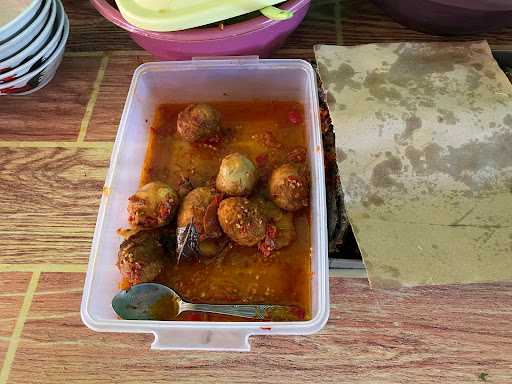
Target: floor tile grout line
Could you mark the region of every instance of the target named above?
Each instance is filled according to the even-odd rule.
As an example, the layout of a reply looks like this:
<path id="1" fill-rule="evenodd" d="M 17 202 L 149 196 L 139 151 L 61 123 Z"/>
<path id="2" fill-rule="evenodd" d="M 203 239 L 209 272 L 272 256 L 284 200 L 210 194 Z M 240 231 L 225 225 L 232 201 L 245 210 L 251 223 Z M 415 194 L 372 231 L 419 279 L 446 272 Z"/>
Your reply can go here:
<path id="1" fill-rule="evenodd" d="M 0 272 L 30 272 L 34 273 L 36 272 L 40 273 L 45 272 L 61 272 L 78 273 L 82 273 L 86 272 L 87 268 L 87 264 L 0 264 Z"/>
<path id="2" fill-rule="evenodd" d="M 26 292 L 15 326 L 9 342 L 7 351 L 4 357 L 4 361 L 0 373 L 0 384 L 6 384 L 10 373 L 21 337 L 25 322 L 28 315 L 34 294 L 37 288 L 40 276 L 40 272 L 36 270 L 32 275 L 29 283 Z"/>
<path id="3" fill-rule="evenodd" d="M 116 51 L 112 51 L 112 55 L 115 56 L 145 56 L 152 57 L 154 56 L 150 53 L 146 51 L 142 50 L 114 50 Z"/>
<path id="4" fill-rule="evenodd" d="M 341 1 L 337 1 L 335 4 L 335 15 L 336 35 L 336 44 L 339 45 L 343 45 L 343 38 L 342 23 L 342 19 L 341 15 L 342 9 Z"/>
<path id="5" fill-rule="evenodd" d="M 152 56 L 152 54 L 146 51 L 142 50 L 113 50 L 108 52 L 104 51 L 76 51 L 66 52 L 65 55 L 67 57 L 99 57 L 103 56 L 107 54 L 111 56 Z"/>
<path id="6" fill-rule="evenodd" d="M 112 149 L 114 143 L 106 141 L 85 141 L 81 142 L 73 141 L 4 141 L 0 140 L 0 148 L 99 148 Z"/>
<path id="7" fill-rule="evenodd" d="M 100 89 L 108 64 L 110 58 L 110 54 L 106 53 L 103 57 L 101 61 L 100 66 L 98 70 L 97 76 L 94 82 L 90 97 L 85 110 L 84 115 L 81 122 L 79 134 L 77 140 L 78 144 L 84 142 L 87 131 L 88 126 L 91 120 L 94 109 Z"/>
<path id="8" fill-rule="evenodd" d="M 70 52 L 65 52 L 64 55 L 66 57 L 101 57 L 105 55 L 105 51 L 72 51 Z"/>
<path id="9" fill-rule="evenodd" d="M 44 296 L 51 295 L 74 292 L 81 292 L 82 290 L 81 288 L 78 288 L 74 289 L 64 290 L 44 291 L 40 291 L 36 292 L 36 295 Z M 18 297 L 23 296 L 26 294 L 24 292 L 6 293 L 1 293 L 0 291 L 0 298 L 13 297 Z M 0 321 L 4 320 L 0 318 Z M 45 271 L 40 271 L 43 272 Z"/>

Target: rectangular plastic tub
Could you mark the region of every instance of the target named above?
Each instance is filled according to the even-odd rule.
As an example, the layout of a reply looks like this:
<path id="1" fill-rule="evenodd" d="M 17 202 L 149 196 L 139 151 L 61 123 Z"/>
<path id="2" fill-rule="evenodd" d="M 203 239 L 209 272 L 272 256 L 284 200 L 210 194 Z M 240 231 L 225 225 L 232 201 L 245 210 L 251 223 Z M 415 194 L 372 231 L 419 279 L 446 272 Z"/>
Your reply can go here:
<path id="1" fill-rule="evenodd" d="M 90 328 L 97 331 L 151 333 L 156 337 L 152 349 L 193 349 L 246 351 L 250 349 L 249 336 L 261 334 L 280 335 L 304 335 L 313 333 L 321 329 L 327 321 L 329 313 L 327 237 L 324 169 L 315 72 L 309 63 L 301 60 L 260 60 L 256 58 L 240 58 L 219 60 L 196 60 L 185 62 L 167 62 L 143 64 L 135 71 L 120 124 L 114 147 L 96 224 L 81 306 L 82 321 Z M 304 103 L 312 181 L 311 196 L 312 220 L 312 320 L 297 322 L 248 322 L 130 321 L 118 319 L 111 306 L 111 300 L 118 291 L 119 273 L 116 267 L 117 253 L 121 240 L 116 233 L 117 228 L 126 226 L 127 220 L 126 210 L 128 197 L 137 190 L 140 174 L 145 156 L 149 129 L 157 107 L 161 103 L 177 102 L 242 101 L 255 99 L 296 101 Z"/>

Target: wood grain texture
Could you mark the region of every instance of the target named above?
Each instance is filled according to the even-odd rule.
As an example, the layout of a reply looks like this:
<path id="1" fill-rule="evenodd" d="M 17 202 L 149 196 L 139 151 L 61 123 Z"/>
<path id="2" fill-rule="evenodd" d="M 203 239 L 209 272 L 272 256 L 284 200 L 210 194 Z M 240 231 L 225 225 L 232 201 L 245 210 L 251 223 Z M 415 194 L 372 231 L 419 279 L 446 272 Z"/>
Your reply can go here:
<path id="1" fill-rule="evenodd" d="M 492 48 L 512 49 L 512 28 L 505 29 L 495 32 L 478 35 L 471 35 L 452 37 L 448 37 L 436 36 L 415 31 L 403 26 L 392 19 L 373 3 L 369 0 L 345 0 L 340 1 L 341 7 L 341 13 L 343 44 L 348 45 L 364 44 L 380 42 L 417 41 L 456 41 L 479 40 L 487 39 Z"/>
<path id="2" fill-rule="evenodd" d="M 135 50 L 140 49 L 131 39 L 127 32 L 111 23 L 98 13 L 88 1 L 80 0 L 63 0 L 63 4 L 71 22 L 70 35 L 67 44 L 67 51 L 91 51 L 114 50 Z"/>
<path id="3" fill-rule="evenodd" d="M 0 104 L 0 140 L 76 140 L 85 108 L 90 96 L 92 85 L 96 76 L 100 61 L 99 57 L 69 57 L 65 56 L 61 65 L 55 77 L 49 85 L 40 91 L 30 95 L 21 97 L 11 96 L 2 96 Z"/>
<path id="4" fill-rule="evenodd" d="M 2 196 L 0 200 L 0 209 L 3 219 L 0 224 L 0 263 L 87 263 L 91 240 L 94 229 L 101 193 L 110 156 L 110 149 L 86 149 L 0 148 L 0 188 Z"/>
<path id="5" fill-rule="evenodd" d="M 0 367 L 1 369 L 4 356 L 8 348 L 9 341 L 14 328 L 27 286 L 29 280 L 30 280 L 31 273 L 6 272 L 2 272 L 0 275 Z"/>
<path id="6" fill-rule="evenodd" d="M 295 31 L 291 34 L 286 43 L 288 47 L 301 48 L 310 48 L 319 41 L 324 41 L 327 43 L 336 43 L 335 7 L 337 2 L 336 0 L 312 0 L 310 8 L 303 21 Z"/>
<path id="7" fill-rule="evenodd" d="M 153 337 L 149 335 L 93 333 L 81 325 L 79 311 L 83 274 L 43 273 L 25 327 L 10 377 L 9 383 L 74 383 L 78 382 L 161 383 L 167 382 L 186 383 L 283 383 L 429 383 L 441 381 L 447 383 L 476 383 L 480 372 L 488 373 L 490 383 L 508 383 L 512 378 L 511 366 L 512 362 L 512 284 L 475 285 L 409 289 L 397 291 L 372 291 L 365 280 L 331 278 L 331 315 L 328 325 L 320 333 L 305 337 L 255 337 L 252 341 L 252 353 L 166 352 L 147 351 Z M 44 371 L 44 379 L 39 373 Z"/>
<path id="8" fill-rule="evenodd" d="M 114 53 L 110 58 L 91 119 L 87 131 L 86 140 L 93 141 L 114 141 L 119 123 L 122 113 L 133 74 L 136 68 L 141 64 L 153 60 L 152 56 L 140 50 L 140 54 L 128 55 L 117 55 Z"/>

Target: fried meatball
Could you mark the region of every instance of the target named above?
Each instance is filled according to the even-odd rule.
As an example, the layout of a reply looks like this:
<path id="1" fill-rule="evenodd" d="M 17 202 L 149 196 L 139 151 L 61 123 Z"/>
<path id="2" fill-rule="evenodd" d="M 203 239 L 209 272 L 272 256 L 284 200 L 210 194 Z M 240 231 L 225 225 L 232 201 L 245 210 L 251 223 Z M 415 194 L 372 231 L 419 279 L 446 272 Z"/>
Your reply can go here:
<path id="1" fill-rule="evenodd" d="M 218 211 L 218 216 L 221 227 L 228 237 L 236 243 L 242 246 L 254 246 L 264 239 L 266 232 L 267 221 L 265 217 L 261 212 L 257 205 L 253 203 L 246 198 L 240 197 L 232 197 L 221 201 Z"/>
<path id="2" fill-rule="evenodd" d="M 257 170 L 252 161 L 245 156 L 239 153 L 233 153 L 223 158 L 216 181 L 216 186 L 218 190 L 232 196 L 241 196 L 250 194 L 256 183 L 258 178 Z"/>
<path id="3" fill-rule="evenodd" d="M 123 277 L 123 288 L 127 288 L 135 284 L 152 281 L 162 272 L 165 262 L 167 256 L 164 247 L 160 241 L 160 234 L 152 231 L 142 231 L 133 235 L 121 244 L 118 254 L 118 260 L 117 265 Z"/>
<path id="4" fill-rule="evenodd" d="M 167 224 L 174 216 L 177 210 L 179 203 L 179 198 L 176 192 L 168 185 L 162 182 L 152 182 L 143 186 L 133 195 L 129 197 L 128 210 L 128 222 L 132 227 L 153 228 Z"/>
<path id="5" fill-rule="evenodd" d="M 177 227 L 185 227 L 192 222 L 199 234 L 207 238 L 217 238 L 221 236 L 222 232 L 219 225 L 217 217 L 217 209 L 220 202 L 220 197 L 213 188 L 207 187 L 200 187 L 193 190 L 187 194 L 182 203 L 178 212 L 177 223 Z"/>
<path id="6" fill-rule="evenodd" d="M 259 198 L 254 201 L 267 219 L 267 226 L 265 239 L 258 245 L 259 250 L 266 256 L 270 256 L 272 252 L 288 246 L 295 240 L 296 236 L 293 213 L 285 211 L 276 206 L 273 202 Z"/>
<path id="7" fill-rule="evenodd" d="M 309 205 L 309 182 L 304 170 L 300 165 L 287 163 L 274 170 L 271 176 L 269 184 L 270 194 L 272 199 L 277 206 L 288 211 L 296 211 L 304 207 Z"/>
<path id="8" fill-rule="evenodd" d="M 197 142 L 206 141 L 219 135 L 220 131 L 220 125 L 221 115 L 219 111 L 207 104 L 191 104 L 178 114 L 177 127 L 177 131 L 183 139 L 189 142 Z"/>

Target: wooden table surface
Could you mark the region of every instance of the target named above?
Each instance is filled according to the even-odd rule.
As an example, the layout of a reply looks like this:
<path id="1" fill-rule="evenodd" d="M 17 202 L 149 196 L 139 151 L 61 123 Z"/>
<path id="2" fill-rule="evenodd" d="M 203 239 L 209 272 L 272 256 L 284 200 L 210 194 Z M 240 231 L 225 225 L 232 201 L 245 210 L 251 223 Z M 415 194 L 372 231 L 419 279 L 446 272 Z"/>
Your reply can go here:
<path id="1" fill-rule="evenodd" d="M 250 382 L 287 383 L 473 383 L 485 381 L 492 383 L 512 383 L 512 283 L 405 289 L 390 292 L 370 290 L 365 278 L 349 278 L 333 272 L 331 276 L 331 318 L 323 331 L 309 337 L 257 337 L 252 340 L 252 353 L 149 352 L 150 335 L 94 333 L 82 324 L 79 313 L 82 288 L 100 196 L 119 119 L 132 73 L 138 64 L 153 59 L 132 42 L 125 32 L 109 24 L 84 0 L 66 0 L 65 6 L 71 20 L 71 34 L 66 55 L 57 76 L 49 86 L 34 95 L 22 98 L 2 97 L 0 101 L 0 314 L 0 383 L 162 383 L 166 382 L 207 383 L 245 383 Z M 368 0 L 314 1 L 307 19 L 274 56 L 312 58 L 312 45 L 316 43 L 344 44 L 441 39 L 404 28 L 387 17 Z M 496 49 L 512 49 L 512 28 L 483 36 Z"/>

